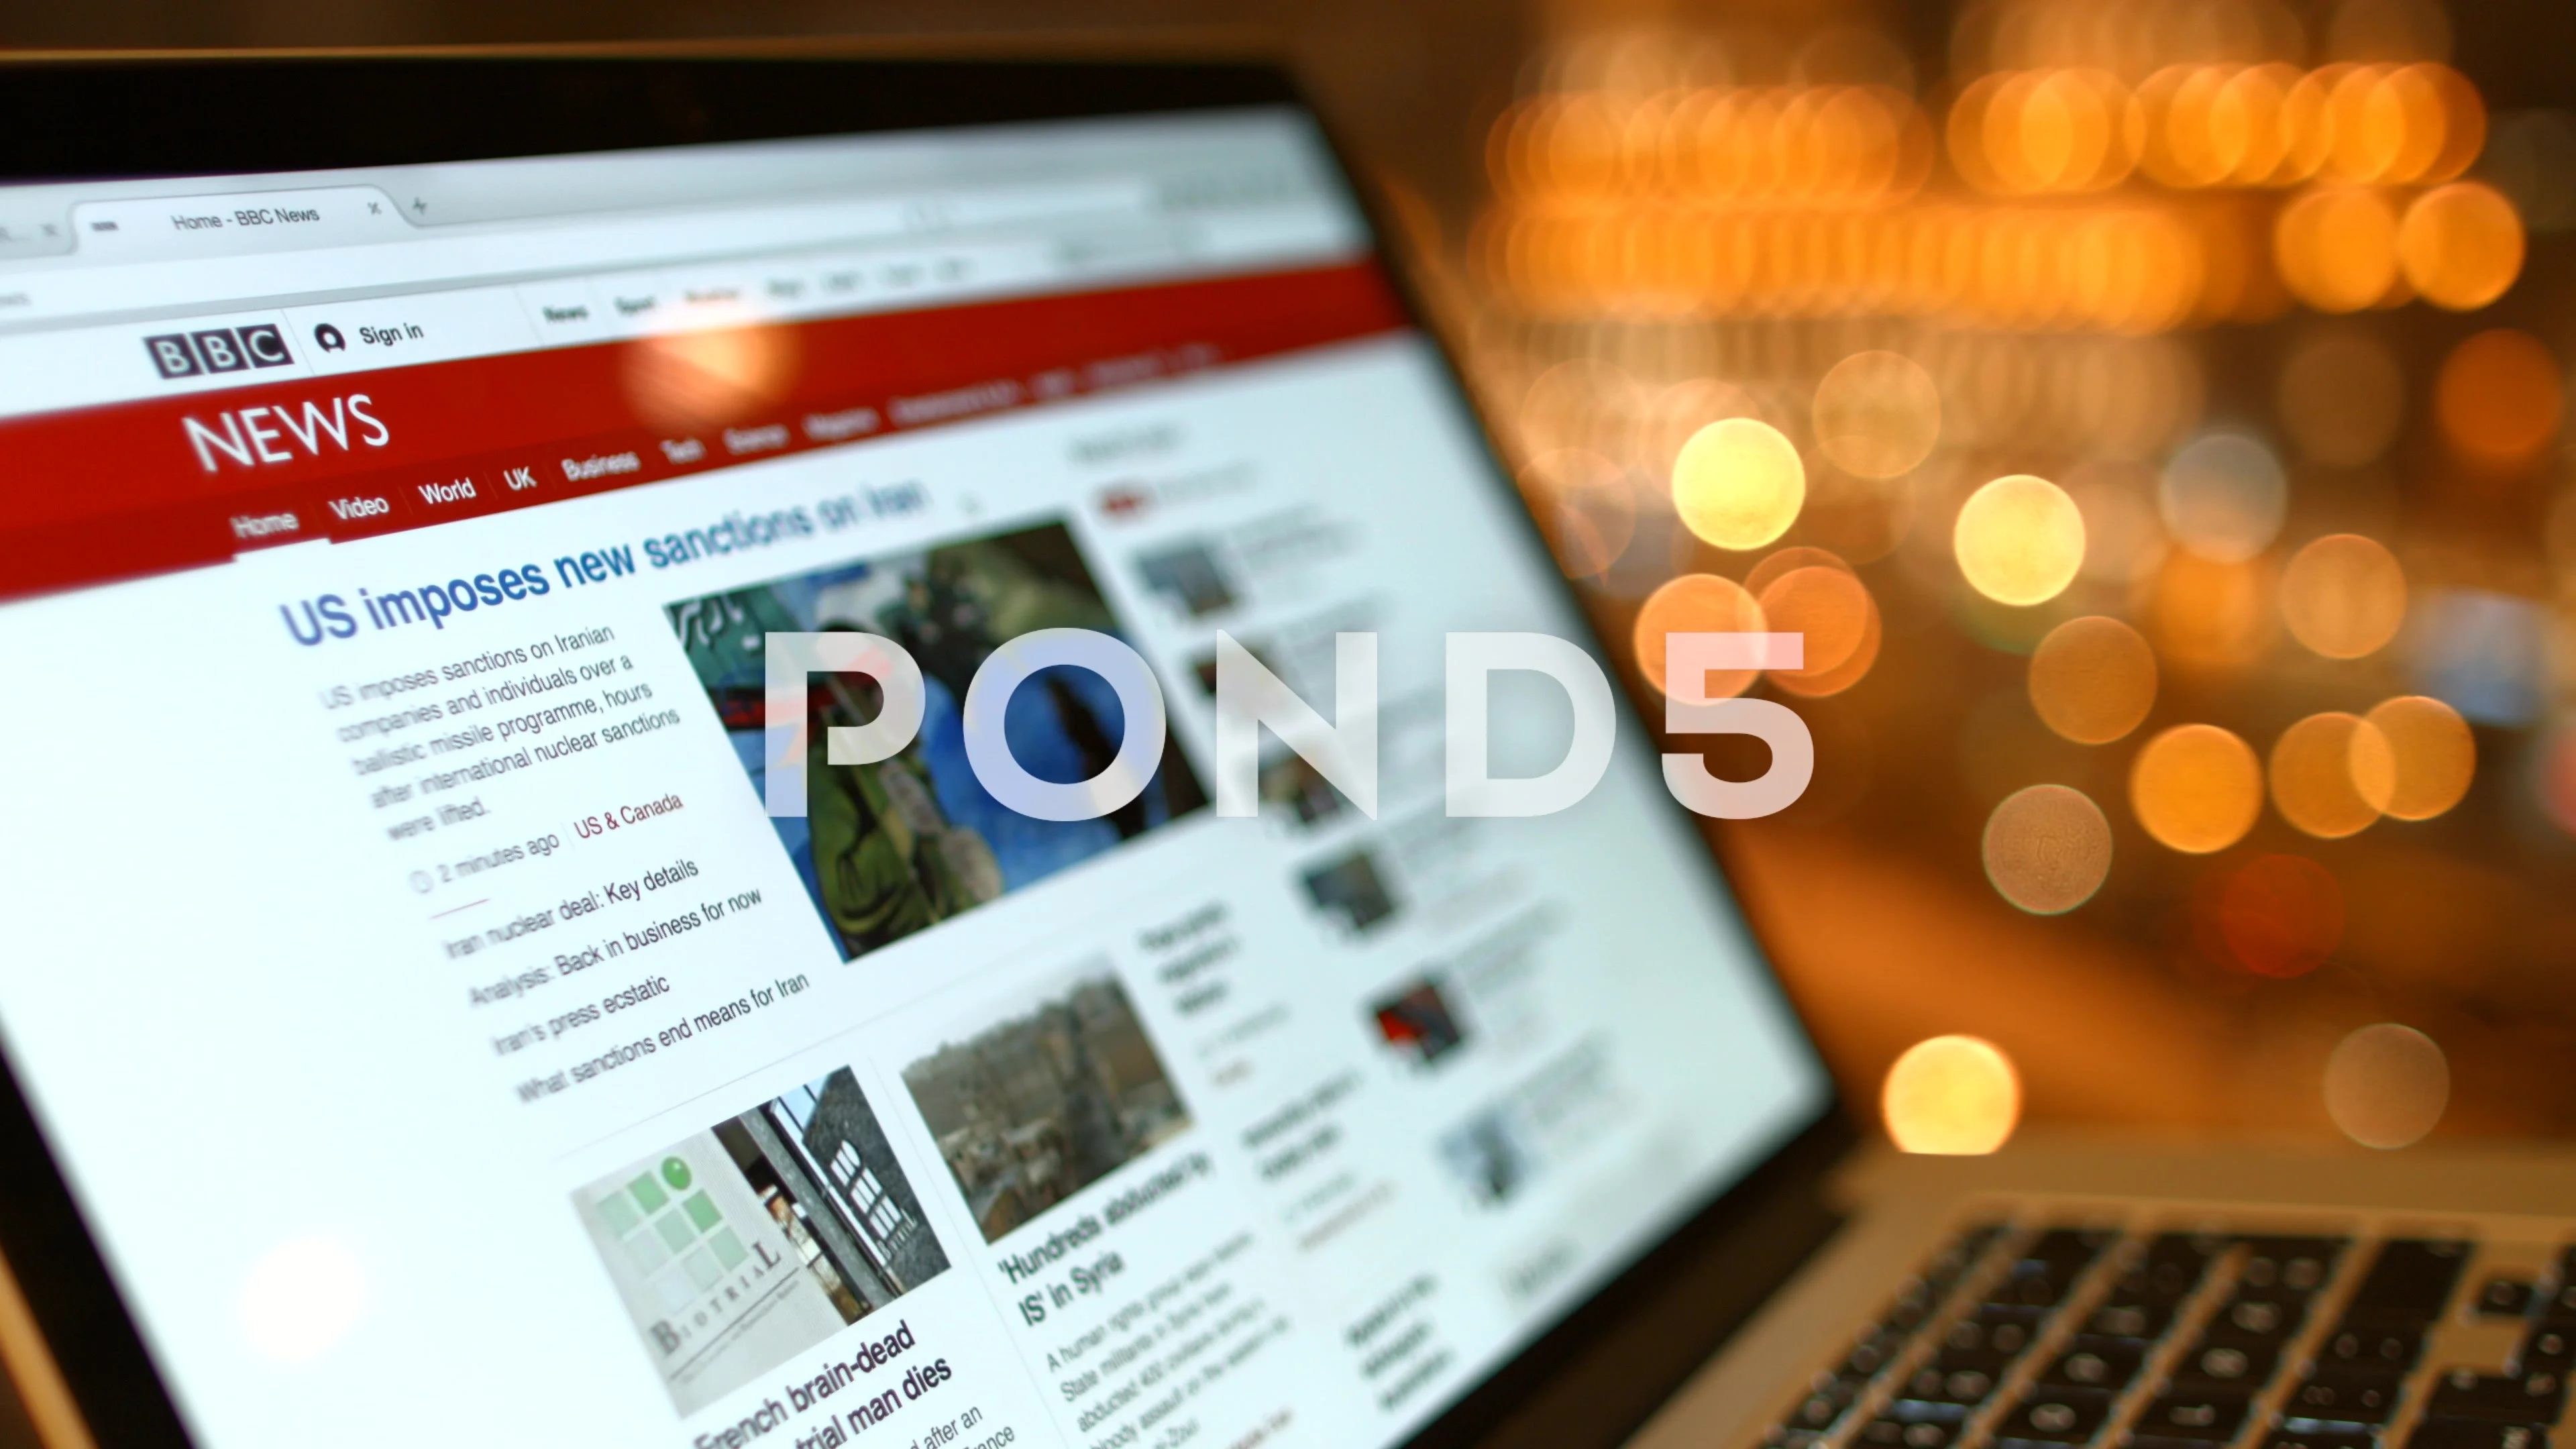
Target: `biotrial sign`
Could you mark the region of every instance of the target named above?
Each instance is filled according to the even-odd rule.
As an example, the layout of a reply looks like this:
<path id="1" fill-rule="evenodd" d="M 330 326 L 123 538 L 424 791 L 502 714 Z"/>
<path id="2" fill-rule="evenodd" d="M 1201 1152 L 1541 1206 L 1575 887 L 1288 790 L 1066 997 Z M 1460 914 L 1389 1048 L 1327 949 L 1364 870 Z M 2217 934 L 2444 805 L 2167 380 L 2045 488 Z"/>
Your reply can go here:
<path id="1" fill-rule="evenodd" d="M 975 672 L 961 708 L 967 760 L 986 791 L 1008 808 L 1035 819 L 1072 822 L 1109 816 L 1143 794 L 1164 752 L 1167 724 L 1160 684 L 1141 655 L 1114 635 L 1061 627 L 1022 634 L 999 645 Z M 1608 771 L 1618 725 L 1611 681 L 1590 653 L 1546 633 L 1457 633 L 1446 635 L 1446 814 L 1455 817 L 1531 817 L 1559 813 L 1586 797 Z M 1215 812 L 1242 819 L 1257 814 L 1259 736 L 1265 727 L 1370 818 L 1378 816 L 1378 639 L 1371 633 L 1337 633 L 1334 718 L 1329 722 L 1234 638 L 1219 632 L 1216 657 Z M 1667 635 L 1667 733 L 1756 736 L 1772 751 L 1769 769 L 1749 782 L 1718 779 L 1696 753 L 1662 755 L 1665 786 L 1688 809 L 1712 818 L 1749 819 L 1775 814 L 1800 798 L 1813 775 L 1813 739 L 1799 715 L 1772 700 L 1705 697 L 1708 672 L 1803 668 L 1802 633 L 1678 632 Z M 921 667 L 896 641 L 866 632 L 771 632 L 764 634 L 765 807 L 773 818 L 807 815 L 810 679 L 817 674 L 865 675 L 884 701 L 866 724 L 826 728 L 825 762 L 836 767 L 887 761 L 910 746 L 922 727 L 927 698 Z M 1109 684 L 1124 720 L 1116 758 L 1088 780 L 1042 780 L 1022 767 L 1005 740 L 1004 720 L 1013 695 L 1041 669 L 1085 669 Z M 1566 693 L 1575 721 L 1564 758 L 1543 775 L 1497 778 L 1491 772 L 1489 683 L 1493 674 L 1512 670 L 1544 675 Z"/>

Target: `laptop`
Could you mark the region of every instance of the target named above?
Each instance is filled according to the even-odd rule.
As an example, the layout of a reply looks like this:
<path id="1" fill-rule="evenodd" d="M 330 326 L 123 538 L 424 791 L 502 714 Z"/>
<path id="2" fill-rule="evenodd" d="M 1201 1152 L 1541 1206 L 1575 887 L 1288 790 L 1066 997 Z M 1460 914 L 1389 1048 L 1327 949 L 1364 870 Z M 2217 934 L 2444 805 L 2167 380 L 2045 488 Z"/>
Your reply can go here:
<path id="1" fill-rule="evenodd" d="M 1612 671 L 1314 113 L 1265 65 L 628 54 L 16 61 L 0 88 L 0 650 L 17 682 L 0 720 L 0 1058 L 0 1349 L 48 1446 L 618 1443 L 740 1449 L 1618 1444 L 1785 1449 L 2545 1449 L 2576 1358 L 2568 1164 L 2548 1156 L 2351 1157 L 2036 1140 L 1989 1159 L 1906 1158 L 1866 1146 L 1639 716 L 1584 691 Z M 1597 734 L 1596 777 L 1543 812 L 1458 808 L 1462 739 L 1489 784 L 1553 778 Z M 1461 689 L 1459 639 L 1524 648 Z"/>

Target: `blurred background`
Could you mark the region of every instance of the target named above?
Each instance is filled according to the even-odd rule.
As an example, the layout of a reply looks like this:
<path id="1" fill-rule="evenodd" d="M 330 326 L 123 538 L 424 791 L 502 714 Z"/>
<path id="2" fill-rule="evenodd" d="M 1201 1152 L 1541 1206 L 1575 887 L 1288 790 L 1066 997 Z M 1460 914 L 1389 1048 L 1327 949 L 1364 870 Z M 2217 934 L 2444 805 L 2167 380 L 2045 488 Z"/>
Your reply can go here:
<path id="1" fill-rule="evenodd" d="M 170 47 L 969 34 L 1012 48 L 1117 48 L 1177 32 L 1268 43 L 1289 57 L 1370 176 L 1567 572 L 1619 648 L 1674 628 L 1791 628 L 1807 635 L 1805 667 L 1734 683 L 1799 711 L 1817 741 L 1815 784 L 1785 815 L 1727 830 L 1722 842 L 1853 1100 L 1963 1104 L 2008 1059 L 2026 1118 L 2397 1146 L 2418 1138 L 2557 1135 L 2576 1128 L 2576 749 L 2576 498 L 2562 436 L 2576 297 L 2576 6 L 2517 0 L 1964 0 L 1960 3 L 1373 0 L 953 0 L 937 5 L 831 0 L 5 0 L 0 46 Z M 1626 663 L 1660 686 L 1659 649 Z"/>

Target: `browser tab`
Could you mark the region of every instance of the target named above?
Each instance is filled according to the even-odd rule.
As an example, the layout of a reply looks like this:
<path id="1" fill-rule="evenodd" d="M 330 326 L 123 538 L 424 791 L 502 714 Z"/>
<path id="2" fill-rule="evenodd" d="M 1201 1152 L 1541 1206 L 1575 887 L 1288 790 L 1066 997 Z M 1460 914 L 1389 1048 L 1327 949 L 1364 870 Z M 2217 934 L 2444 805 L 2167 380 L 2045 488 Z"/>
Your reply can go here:
<path id="1" fill-rule="evenodd" d="M 0 259 L 61 254 L 73 251 L 74 243 L 68 214 L 59 207 L 41 206 L 20 209 L 0 208 Z"/>
<path id="2" fill-rule="evenodd" d="M 71 224 L 78 250 L 105 260 L 138 260 L 333 246 L 404 239 L 415 233 L 398 208 L 378 187 L 359 186 L 83 202 L 72 207 Z"/>

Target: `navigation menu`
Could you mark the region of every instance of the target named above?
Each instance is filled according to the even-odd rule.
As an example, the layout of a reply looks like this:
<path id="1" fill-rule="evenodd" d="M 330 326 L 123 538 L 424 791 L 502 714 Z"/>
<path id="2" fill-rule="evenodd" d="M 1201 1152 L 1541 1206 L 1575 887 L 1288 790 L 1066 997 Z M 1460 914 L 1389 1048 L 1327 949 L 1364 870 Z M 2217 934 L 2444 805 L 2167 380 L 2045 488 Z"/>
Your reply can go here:
<path id="1" fill-rule="evenodd" d="M 790 364 L 724 378 L 699 393 L 643 381 L 657 369 L 738 367 L 746 354 L 727 346 L 676 354 L 655 338 L 385 368 L 360 378 L 313 378 L 0 423 L 0 448 L 20 474 L 53 484 L 0 495 L 0 547 L 9 559 L 9 594 L 21 595 L 227 560 L 248 549 L 318 538 L 351 539 L 506 510 L 1133 385 L 1398 328 L 1403 315 L 1374 264 L 1363 264 L 757 328 L 737 334 L 752 354 Z M 693 396 L 710 411 L 684 432 L 660 424 Z M 392 349 L 435 342 L 434 320 Z M 508 299 L 480 313 L 495 327 L 508 317 Z"/>

